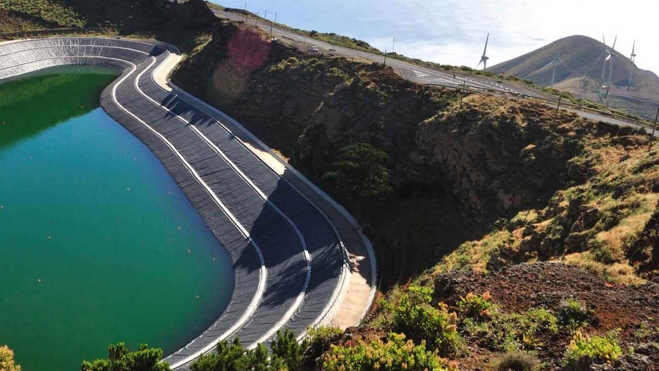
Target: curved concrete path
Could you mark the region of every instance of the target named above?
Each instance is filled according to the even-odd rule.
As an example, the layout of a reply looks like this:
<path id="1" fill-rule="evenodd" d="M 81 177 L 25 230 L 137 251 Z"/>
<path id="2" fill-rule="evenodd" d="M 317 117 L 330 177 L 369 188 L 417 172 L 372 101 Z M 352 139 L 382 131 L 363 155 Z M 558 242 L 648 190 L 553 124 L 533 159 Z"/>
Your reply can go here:
<path id="1" fill-rule="evenodd" d="M 218 240 L 231 255 L 235 271 L 235 286 L 231 302 L 220 318 L 190 343 L 164 359 L 175 369 L 185 370 L 199 355 L 211 351 L 220 340 L 239 337 L 248 348 L 270 340 L 280 328 L 287 327 L 301 338 L 308 327 L 323 324 L 356 325 L 369 308 L 375 292 L 375 261 L 372 249 L 349 214 L 301 175 L 282 161 L 237 122 L 170 84 L 167 77 L 178 59 L 178 50 L 166 44 L 123 39 L 97 38 L 53 38 L 0 44 L 0 81 L 47 68 L 64 65 L 96 65 L 117 67 L 123 70 L 122 75 L 102 92 L 101 106 L 115 119 L 146 144 L 161 161 L 196 208 Z"/>

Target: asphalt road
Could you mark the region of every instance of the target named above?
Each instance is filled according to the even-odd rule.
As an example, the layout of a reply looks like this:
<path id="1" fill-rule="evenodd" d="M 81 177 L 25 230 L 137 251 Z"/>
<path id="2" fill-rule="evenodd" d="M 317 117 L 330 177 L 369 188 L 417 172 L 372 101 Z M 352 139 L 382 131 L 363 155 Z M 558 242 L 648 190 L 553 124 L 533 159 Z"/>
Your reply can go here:
<path id="1" fill-rule="evenodd" d="M 440 85 L 457 87 L 464 86 L 474 89 L 484 89 L 497 94 L 511 94 L 544 99 L 544 96 L 533 89 L 521 85 L 478 76 L 465 76 L 455 75 L 451 72 L 444 72 L 387 57 L 386 63 L 398 71 L 406 79 L 419 84 Z M 275 26 L 271 28 L 271 24 L 259 21 L 257 25 L 268 32 L 272 29 L 273 36 L 277 38 L 286 38 L 294 41 L 317 46 L 320 52 L 324 54 L 331 54 L 348 58 L 359 58 L 376 62 L 384 63 L 384 56 L 334 45 L 310 38 L 301 35 Z M 566 109 L 585 118 L 621 126 L 643 127 L 649 132 L 644 126 L 605 115 L 573 109 Z M 213 10 L 218 17 L 225 18 L 235 21 L 245 21 L 245 17 L 235 13 Z M 254 19 L 250 17 L 249 24 L 257 24 Z M 658 131 L 655 136 L 659 136 Z"/>
<path id="2" fill-rule="evenodd" d="M 540 95 L 517 85 L 504 82 L 500 83 L 496 81 L 487 79 L 479 79 L 472 77 L 454 76 L 452 72 L 443 72 L 402 61 L 391 58 L 387 58 L 386 63 L 401 72 L 404 77 L 409 80 L 417 83 L 428 84 L 439 84 L 453 86 L 460 86 L 465 85 L 473 88 L 493 90 L 503 93 L 514 93 L 540 97 Z M 317 46 L 322 53 L 328 53 L 349 58 L 359 58 L 381 63 L 384 63 L 384 56 L 334 45 L 303 36 L 293 32 L 274 26 L 272 29 L 273 36 L 279 38 L 287 38 L 299 42 Z M 214 13 L 219 17 L 225 18 L 236 21 L 245 21 L 245 17 L 241 15 L 229 12 L 225 12 L 214 10 Z M 269 23 L 258 22 L 258 26 L 269 32 L 271 28 Z M 256 24 L 253 19 L 249 19 L 249 24 Z M 331 48 L 336 50 L 330 52 Z"/>

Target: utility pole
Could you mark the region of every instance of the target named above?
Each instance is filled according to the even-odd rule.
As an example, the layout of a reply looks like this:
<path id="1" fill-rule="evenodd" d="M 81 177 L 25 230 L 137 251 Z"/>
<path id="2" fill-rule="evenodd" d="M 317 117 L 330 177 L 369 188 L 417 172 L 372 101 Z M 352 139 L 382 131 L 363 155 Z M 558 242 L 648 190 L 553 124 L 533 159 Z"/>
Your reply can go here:
<path id="1" fill-rule="evenodd" d="M 560 108 L 560 106 L 562 98 L 562 94 L 560 94 L 556 110 L 554 123 L 558 122 L 557 121 L 558 116 Z"/>
<path id="2" fill-rule="evenodd" d="M 654 136 L 658 119 L 659 119 L 659 109 L 658 107 L 657 112 L 653 125 L 653 127 L 650 140 L 649 143 L 648 152 L 650 152 L 652 147 L 652 142 L 653 142 L 655 137 Z"/>

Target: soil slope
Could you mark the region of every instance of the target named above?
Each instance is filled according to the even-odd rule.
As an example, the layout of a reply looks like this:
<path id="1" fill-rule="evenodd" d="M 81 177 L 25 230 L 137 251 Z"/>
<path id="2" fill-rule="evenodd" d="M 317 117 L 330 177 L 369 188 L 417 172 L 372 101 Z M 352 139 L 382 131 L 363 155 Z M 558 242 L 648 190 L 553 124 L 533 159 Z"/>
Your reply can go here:
<path id="1" fill-rule="evenodd" d="M 511 74 L 532 81 L 538 85 L 546 87 L 551 85 L 555 66 L 551 63 L 558 55 L 559 61 L 556 65 L 555 76 L 555 88 L 572 93 L 577 97 L 596 101 L 600 100 L 603 67 L 607 56 L 605 44 L 585 36 L 570 36 L 556 41 L 539 49 L 489 68 L 490 72 Z M 650 119 L 654 119 L 657 97 L 659 93 L 659 78 L 655 73 L 637 68 L 625 54 L 615 51 L 615 59 L 612 76 L 611 97 L 607 101 L 608 106 Z M 628 91 L 630 72 L 634 72 L 631 87 Z M 609 63 L 604 76 L 604 85 L 608 80 Z"/>

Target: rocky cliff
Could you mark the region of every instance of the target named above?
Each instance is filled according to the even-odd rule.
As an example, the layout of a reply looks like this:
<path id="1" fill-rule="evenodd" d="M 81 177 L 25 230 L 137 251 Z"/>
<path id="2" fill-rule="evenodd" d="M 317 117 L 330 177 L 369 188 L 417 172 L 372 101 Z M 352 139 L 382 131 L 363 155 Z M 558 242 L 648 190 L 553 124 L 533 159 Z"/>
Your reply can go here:
<path id="1" fill-rule="evenodd" d="M 219 22 L 216 26 L 212 40 L 185 60 L 173 76 L 180 85 L 228 112 L 272 147 L 278 150 L 309 177 L 329 192 L 359 218 L 370 237 L 380 249 L 385 282 L 393 283 L 431 266 L 466 241 L 480 238 L 522 210 L 541 209 L 560 191 L 586 183 L 596 172 L 589 143 L 597 141 L 604 146 L 616 137 L 631 133 L 591 122 L 533 103 L 417 85 L 403 79 L 390 68 L 375 64 L 364 64 L 330 56 L 308 55 L 288 45 L 272 41 L 258 31 L 240 23 Z"/>

